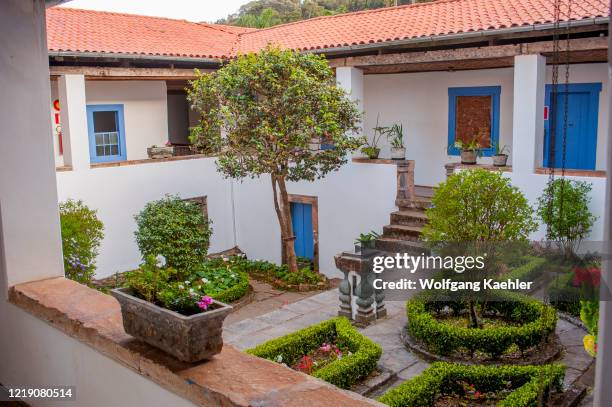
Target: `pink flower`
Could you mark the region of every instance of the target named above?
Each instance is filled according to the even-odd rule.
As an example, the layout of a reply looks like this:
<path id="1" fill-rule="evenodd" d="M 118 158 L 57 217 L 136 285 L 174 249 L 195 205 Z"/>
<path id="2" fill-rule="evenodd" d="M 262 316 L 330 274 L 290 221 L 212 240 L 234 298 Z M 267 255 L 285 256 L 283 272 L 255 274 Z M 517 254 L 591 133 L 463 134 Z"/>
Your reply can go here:
<path id="1" fill-rule="evenodd" d="M 172 146 L 172 144 L 169 140 L 167 141 L 166 141 L 165 145 L 168 146 Z"/>
<path id="2" fill-rule="evenodd" d="M 330 352 L 331 350 L 331 344 L 328 344 L 324 343 L 319 349 L 324 352 Z"/>
<path id="3" fill-rule="evenodd" d="M 209 309 L 208 308 L 213 302 L 212 298 L 208 296 L 204 296 L 196 303 L 200 309 L 205 310 Z"/>

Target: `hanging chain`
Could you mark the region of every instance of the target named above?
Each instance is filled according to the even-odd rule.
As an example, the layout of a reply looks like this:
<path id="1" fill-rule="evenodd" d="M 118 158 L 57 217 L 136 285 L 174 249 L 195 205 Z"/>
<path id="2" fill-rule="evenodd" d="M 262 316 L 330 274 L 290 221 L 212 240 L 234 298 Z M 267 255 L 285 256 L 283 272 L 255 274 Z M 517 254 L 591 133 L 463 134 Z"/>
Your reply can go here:
<path id="1" fill-rule="evenodd" d="M 559 57 L 560 51 L 559 47 L 560 15 L 560 0 L 554 0 L 553 19 L 553 37 L 552 68 L 552 81 L 550 102 L 548 118 L 549 122 L 548 153 L 548 161 L 547 206 L 548 218 L 552 219 L 554 212 L 554 195 L 555 168 L 556 146 L 557 124 L 558 79 L 559 77 Z M 547 224 L 546 231 L 546 236 L 548 241 L 552 240 L 551 237 L 551 230 L 548 222 Z"/>

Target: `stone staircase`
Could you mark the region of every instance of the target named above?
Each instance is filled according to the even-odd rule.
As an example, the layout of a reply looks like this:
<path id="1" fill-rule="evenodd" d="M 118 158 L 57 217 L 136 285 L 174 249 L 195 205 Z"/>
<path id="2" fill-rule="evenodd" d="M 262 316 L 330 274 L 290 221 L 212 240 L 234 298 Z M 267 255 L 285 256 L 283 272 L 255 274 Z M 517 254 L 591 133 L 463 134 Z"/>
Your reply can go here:
<path id="1" fill-rule="evenodd" d="M 409 199 L 400 199 L 396 200 L 398 210 L 390 214 L 390 224 L 383 227 L 383 233 L 376 241 L 376 249 L 390 253 L 407 253 L 413 255 L 427 254 L 429 251 L 420 240 L 421 233 L 428 220 L 425 210 L 431 206 L 431 195 L 433 191 L 432 188 L 416 187 L 414 197 Z"/>

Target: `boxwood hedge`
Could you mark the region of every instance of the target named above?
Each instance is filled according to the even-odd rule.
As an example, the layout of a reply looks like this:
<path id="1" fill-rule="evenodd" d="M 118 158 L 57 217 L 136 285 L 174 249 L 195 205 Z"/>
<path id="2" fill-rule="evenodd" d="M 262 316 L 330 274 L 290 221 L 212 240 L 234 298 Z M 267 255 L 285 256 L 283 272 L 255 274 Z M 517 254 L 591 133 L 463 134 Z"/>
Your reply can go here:
<path id="1" fill-rule="evenodd" d="M 314 372 L 314 376 L 342 388 L 350 388 L 353 384 L 369 375 L 375 368 L 382 353 L 380 346 L 358 332 L 345 317 L 330 319 L 279 338 L 274 339 L 246 351 L 250 354 L 275 361 L 282 356 L 282 361 L 288 365 L 292 365 L 297 362 L 299 358 L 327 342 L 333 342 L 349 349 L 350 353 Z"/>
<path id="2" fill-rule="evenodd" d="M 483 352 L 494 358 L 501 356 L 510 346 L 515 345 L 522 351 L 526 350 L 545 341 L 555 329 L 557 317 L 555 309 L 541 302 L 520 294 L 498 290 L 491 293 L 485 308 L 489 311 L 495 312 L 507 320 L 522 325 L 479 329 L 460 327 L 445 323 L 435 318 L 434 313 L 448 307 L 456 312 L 466 308 L 466 305 L 456 300 L 445 300 L 440 293 L 427 292 L 417 295 L 408 301 L 406 306 L 408 321 L 407 328 L 412 337 L 426 345 L 429 350 L 445 356 L 459 350 L 464 349 L 471 353 L 478 351 Z"/>
<path id="3" fill-rule="evenodd" d="M 522 281 L 532 281 L 541 274 L 546 263 L 546 259 L 542 257 L 527 256 L 523 258 L 527 261 L 525 263 L 519 266 L 514 268 L 508 272 L 502 275 L 498 280 L 518 279 Z"/>
<path id="4" fill-rule="evenodd" d="M 513 391 L 507 397 L 497 404 L 498 407 L 522 407 L 535 406 L 541 394 L 546 398 L 551 390 L 561 391 L 565 370 L 564 366 L 558 364 L 541 366 L 513 366 L 509 365 L 495 366 L 470 366 L 441 362 L 436 362 L 421 374 L 388 391 L 378 400 L 392 407 L 432 407 L 437 396 L 447 394 L 462 394 L 461 381 L 474 385 L 475 389 L 482 393 L 493 392 L 505 389 L 510 381 Z"/>
<path id="5" fill-rule="evenodd" d="M 240 281 L 236 284 L 227 289 L 211 295 L 211 297 L 218 301 L 225 303 L 230 303 L 237 300 L 241 298 L 248 292 L 249 288 L 249 279 L 247 274 L 243 272 L 237 271 Z"/>

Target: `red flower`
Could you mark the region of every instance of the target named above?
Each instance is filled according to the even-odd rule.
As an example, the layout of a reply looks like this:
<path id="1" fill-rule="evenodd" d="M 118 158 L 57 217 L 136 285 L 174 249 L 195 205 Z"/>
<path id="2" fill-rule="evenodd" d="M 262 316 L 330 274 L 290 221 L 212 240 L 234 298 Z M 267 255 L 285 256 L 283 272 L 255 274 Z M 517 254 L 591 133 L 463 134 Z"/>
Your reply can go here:
<path id="1" fill-rule="evenodd" d="M 308 374 L 309 374 L 313 371 L 312 370 L 314 362 L 312 358 L 306 355 L 304 356 L 303 356 L 300 362 L 297 366 L 298 370 L 299 370 Z"/>
<path id="2" fill-rule="evenodd" d="M 601 275 L 601 271 L 599 268 L 593 267 L 588 269 L 582 268 L 576 268 L 573 270 L 575 275 L 573 281 L 574 286 L 579 286 L 583 284 L 593 287 L 599 287 L 600 283 Z"/>

